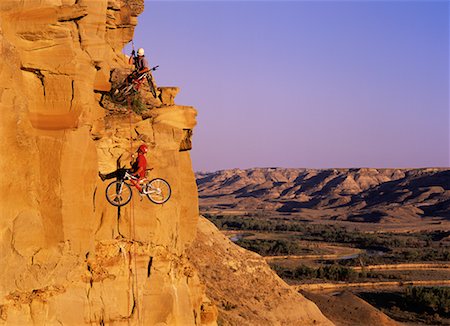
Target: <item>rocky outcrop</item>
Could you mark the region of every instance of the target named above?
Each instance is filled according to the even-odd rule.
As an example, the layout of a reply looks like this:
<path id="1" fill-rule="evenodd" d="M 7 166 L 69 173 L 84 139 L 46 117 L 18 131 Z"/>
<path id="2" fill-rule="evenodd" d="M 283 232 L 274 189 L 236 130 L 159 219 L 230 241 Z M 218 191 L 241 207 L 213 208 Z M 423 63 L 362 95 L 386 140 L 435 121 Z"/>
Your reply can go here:
<path id="1" fill-rule="evenodd" d="M 84 324 L 203 325 L 215 324 L 215 310 L 207 298 L 195 270 L 187 260 L 184 251 L 194 238 L 198 216 L 197 191 L 188 151 L 179 152 L 181 144 L 186 138 L 185 131 L 194 128 L 196 112 L 193 108 L 174 105 L 175 90 L 164 91 L 166 106 L 147 112 L 144 117 L 125 110 L 123 114 L 101 106 L 103 93 L 110 88 L 110 70 L 126 67 L 126 61 L 120 50 L 132 37 L 138 14 L 143 10 L 143 0 L 106 0 L 50 0 L 46 1 L 2 1 L 0 5 L 0 59 L 1 165 L 4 176 L 0 180 L 1 209 L 0 240 L 2 263 L 0 267 L 0 323 L 9 325 L 46 324 L 80 325 Z M 107 172 L 116 168 L 117 160 L 128 163 L 128 157 L 143 141 L 150 146 L 149 163 L 152 168 L 151 175 L 165 178 L 172 186 L 172 198 L 164 205 L 155 205 L 135 193 L 131 203 L 119 209 L 107 204 L 104 194 L 106 185 L 97 176 L 98 171 Z"/>

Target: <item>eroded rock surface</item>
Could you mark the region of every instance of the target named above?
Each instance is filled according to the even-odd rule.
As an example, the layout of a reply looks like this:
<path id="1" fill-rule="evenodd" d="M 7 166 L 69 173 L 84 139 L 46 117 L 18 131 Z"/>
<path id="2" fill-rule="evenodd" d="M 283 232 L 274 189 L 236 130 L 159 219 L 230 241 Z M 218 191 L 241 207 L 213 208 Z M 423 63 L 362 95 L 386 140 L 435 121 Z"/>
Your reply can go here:
<path id="1" fill-rule="evenodd" d="M 127 60 L 121 52 L 122 47 L 131 40 L 139 13 L 143 11 L 143 0 L 13 0 L 0 2 L 0 164 L 3 175 L 0 179 L 0 258 L 0 325 L 216 325 L 218 311 L 214 302 L 207 298 L 197 270 L 186 257 L 186 249 L 194 242 L 198 221 L 198 194 L 189 154 L 196 113 L 193 107 L 176 105 L 174 99 L 178 91 L 175 87 L 160 88 L 160 97 L 154 100 L 144 97 L 144 109 L 137 114 L 127 106 L 118 107 L 104 99 L 111 86 L 111 72 L 127 69 Z M 145 142 L 150 148 L 147 158 L 152 170 L 149 177 L 162 177 L 170 183 L 173 196 L 164 205 L 156 205 L 135 192 L 130 204 L 119 209 L 108 204 L 105 198 L 106 182 L 100 182 L 97 172 L 110 172 L 120 166 L 126 166 L 138 146 Z M 317 320 L 327 323 L 314 304 L 294 295 L 299 315 L 296 320 L 307 323 Z M 255 320 L 267 321 L 292 320 L 297 313 L 288 311 L 288 307 L 279 307 L 276 312 Z M 257 276 L 259 266 L 252 273 L 241 274 L 250 282 Z M 282 293 L 290 293 L 288 287 L 274 280 Z M 228 320 L 239 323 L 241 319 L 237 316 Z M 264 275 L 270 272 L 263 268 Z"/>
<path id="2" fill-rule="evenodd" d="M 185 257 L 184 250 L 194 237 L 198 215 L 197 191 L 188 151 L 180 152 L 180 145 L 185 136 L 183 130 L 195 127 L 196 111 L 190 107 L 176 106 L 173 101 L 162 109 L 154 109 L 143 117 L 125 109 L 122 114 L 101 106 L 102 93 L 110 89 L 110 71 L 126 67 L 126 59 L 120 50 L 132 37 L 138 14 L 143 10 L 143 1 L 72 0 L 50 1 L 2 1 L 0 5 L 0 57 L 1 167 L 5 177 L 0 179 L 1 212 L 0 323 L 9 325 L 44 324 L 80 325 L 84 324 L 203 325 L 215 324 L 216 316 L 194 269 Z M 149 177 L 162 177 L 169 182 L 173 190 L 171 199 L 163 205 L 156 205 L 135 193 L 131 203 L 120 209 L 107 204 L 104 193 L 107 183 L 102 183 L 96 173 L 115 169 L 117 160 L 128 163 L 130 155 L 143 141 L 150 146 L 149 164 L 153 169 Z"/>
<path id="3" fill-rule="evenodd" d="M 236 210 L 255 210 L 276 211 L 282 213 L 294 213 L 317 212 L 316 216 L 334 220 L 344 220 L 352 222 L 389 223 L 404 223 L 421 221 L 423 218 L 447 220 L 450 215 L 450 168 L 390 169 L 360 168 L 348 169 L 297 169 L 275 168 L 256 168 L 245 170 L 236 169 L 197 174 L 200 200 L 200 205 L 204 210 L 230 208 Z"/>

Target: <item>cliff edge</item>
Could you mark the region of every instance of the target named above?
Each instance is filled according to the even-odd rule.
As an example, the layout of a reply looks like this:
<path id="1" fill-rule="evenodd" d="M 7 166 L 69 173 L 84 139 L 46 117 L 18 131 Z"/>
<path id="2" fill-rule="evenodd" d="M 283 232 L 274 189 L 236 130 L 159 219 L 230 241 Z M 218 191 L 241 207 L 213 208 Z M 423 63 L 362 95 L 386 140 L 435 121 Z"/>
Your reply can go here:
<path id="1" fill-rule="evenodd" d="M 194 241 L 198 222 L 198 194 L 188 149 L 196 115 L 195 108 L 173 104 L 176 89 L 160 89 L 161 95 L 153 109 L 136 114 L 126 109 L 111 108 L 104 102 L 106 92 L 110 89 L 112 72 L 127 68 L 126 59 L 121 50 L 132 38 L 138 15 L 143 11 L 143 0 L 52 0 L 30 1 L 11 0 L 0 2 L 0 141 L 2 177 L 0 181 L 1 210 L 0 227 L 0 324 L 9 325 L 84 325 L 216 325 L 217 309 L 207 297 L 197 271 L 187 257 L 186 250 Z M 149 177 L 162 177 L 170 183 L 173 194 L 167 203 L 156 205 L 135 193 L 129 205 L 118 208 L 107 203 L 105 196 L 106 183 L 98 179 L 98 171 L 106 173 L 128 162 L 131 155 L 142 142 L 149 146 L 148 164 L 153 168 Z"/>
<path id="2" fill-rule="evenodd" d="M 184 255 L 185 247 L 193 240 L 198 216 L 198 207 L 195 180 L 188 151 L 179 151 L 186 132 L 195 126 L 196 109 L 169 104 L 153 110 L 145 118 L 136 114 L 114 114 L 100 105 L 105 91 L 109 90 L 111 71 L 126 67 L 126 59 L 120 50 L 131 40 L 138 17 L 143 9 L 143 0 L 119 1 L 56 0 L 52 1 L 3 1 L 0 5 L 0 59 L 1 165 L 4 176 L 0 180 L 1 212 L 0 323 L 9 325 L 42 324 L 111 324 L 174 325 L 215 324 L 214 310 L 205 296 L 196 273 Z M 129 205 L 119 208 L 109 205 L 105 198 L 105 185 L 98 177 L 98 171 L 107 172 L 116 168 L 116 161 L 120 156 L 124 161 L 143 141 L 150 146 L 149 165 L 153 168 L 150 177 L 162 177 L 169 181 L 173 190 L 171 199 L 163 205 L 156 205 L 136 194 Z"/>

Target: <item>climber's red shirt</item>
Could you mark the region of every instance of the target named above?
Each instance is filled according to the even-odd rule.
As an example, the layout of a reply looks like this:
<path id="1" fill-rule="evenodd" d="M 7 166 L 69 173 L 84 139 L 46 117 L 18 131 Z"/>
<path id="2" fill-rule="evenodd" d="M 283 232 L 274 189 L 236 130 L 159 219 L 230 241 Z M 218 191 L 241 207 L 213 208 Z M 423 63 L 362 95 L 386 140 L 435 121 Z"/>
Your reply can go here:
<path id="1" fill-rule="evenodd" d="M 146 171 L 147 167 L 147 162 L 145 156 L 141 153 L 139 153 L 137 158 L 132 167 L 133 173 L 138 173 L 137 177 L 138 176 L 140 178 L 144 178 L 145 176 Z"/>

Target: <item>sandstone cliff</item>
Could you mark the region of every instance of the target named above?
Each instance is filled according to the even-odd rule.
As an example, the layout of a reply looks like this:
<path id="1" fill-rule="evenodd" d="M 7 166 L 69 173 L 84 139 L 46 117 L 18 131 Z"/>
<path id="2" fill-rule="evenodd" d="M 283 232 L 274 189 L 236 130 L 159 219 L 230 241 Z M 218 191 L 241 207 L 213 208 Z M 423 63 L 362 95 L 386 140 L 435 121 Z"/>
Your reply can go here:
<path id="1" fill-rule="evenodd" d="M 190 136 L 195 125 L 195 108 L 173 104 L 177 88 L 160 88 L 160 98 L 146 103 L 153 108 L 137 115 L 124 108 L 111 107 L 104 95 L 110 88 L 111 72 L 123 70 L 127 66 L 121 48 L 131 40 L 139 13 L 143 11 L 143 0 L 13 0 L 0 2 L 0 141 L 2 177 L 0 181 L 0 257 L 0 325 L 81 325 L 85 324 L 114 325 L 216 325 L 217 309 L 207 297 L 197 271 L 188 259 L 185 251 L 195 240 L 198 218 L 198 204 L 197 189 L 189 155 Z M 134 150 L 143 142 L 149 145 L 150 177 L 162 177 L 171 183 L 173 197 L 164 205 L 155 205 L 136 193 L 129 204 L 119 209 L 108 204 L 104 195 L 107 182 L 101 182 L 97 175 L 98 171 L 109 172 L 121 164 L 126 164 Z M 307 307 L 308 314 L 298 311 L 298 320 L 307 325 L 315 320 L 327 322 L 316 307 L 300 296 L 283 289 L 298 301 L 296 308 Z M 285 307 L 266 318 L 253 320 L 275 321 L 289 307 Z M 275 277 L 268 269 L 265 274 Z"/>
<path id="2" fill-rule="evenodd" d="M 198 215 L 196 186 L 188 152 L 179 152 L 186 131 L 194 128 L 196 112 L 193 108 L 168 104 L 164 108 L 152 110 L 144 119 L 139 115 L 113 114 L 100 106 L 102 92 L 109 90 L 110 71 L 126 65 L 121 49 L 132 37 L 139 13 L 143 10 L 143 1 L 42 0 L 38 1 L 1 1 L 0 6 L 0 57 L 1 167 L 4 175 L 0 180 L 1 212 L 0 323 L 9 325 L 48 324 L 80 325 L 85 324 L 179 324 L 215 324 L 214 310 L 204 295 L 196 273 L 185 257 L 184 250 L 194 237 Z M 168 179 L 173 189 L 172 199 L 164 205 L 155 205 L 135 194 L 130 204 L 120 210 L 106 203 L 104 194 L 105 186 L 97 176 L 98 171 L 108 172 L 116 167 L 116 160 L 121 154 L 124 159 L 143 142 L 150 145 L 149 163 L 154 169 L 150 175 Z"/>

